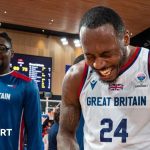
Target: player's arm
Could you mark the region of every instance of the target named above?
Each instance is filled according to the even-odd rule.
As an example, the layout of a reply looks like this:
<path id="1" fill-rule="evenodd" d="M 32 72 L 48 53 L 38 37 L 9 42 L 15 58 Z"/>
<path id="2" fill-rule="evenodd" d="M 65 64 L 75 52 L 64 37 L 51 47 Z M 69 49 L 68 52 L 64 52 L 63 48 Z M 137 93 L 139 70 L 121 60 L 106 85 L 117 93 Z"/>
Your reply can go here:
<path id="1" fill-rule="evenodd" d="M 41 133 L 42 135 L 41 128 L 41 111 L 40 102 L 39 91 L 36 83 L 32 80 L 28 85 L 28 87 L 26 87 L 26 90 L 24 102 L 24 113 L 25 129 L 27 133 L 27 144 L 28 150 L 42 150 L 42 138 Z"/>
<path id="2" fill-rule="evenodd" d="M 59 131 L 57 137 L 57 146 L 58 150 L 64 150 L 62 149 L 69 150 L 79 150 L 79 147 L 76 141 L 76 130 L 80 117 L 81 107 L 79 101 L 78 92 L 81 79 L 81 76 L 82 72 L 77 66 L 79 65 L 76 65 L 72 67 L 65 76 L 63 83 L 62 90 L 62 101 L 60 115 L 60 122 Z"/>

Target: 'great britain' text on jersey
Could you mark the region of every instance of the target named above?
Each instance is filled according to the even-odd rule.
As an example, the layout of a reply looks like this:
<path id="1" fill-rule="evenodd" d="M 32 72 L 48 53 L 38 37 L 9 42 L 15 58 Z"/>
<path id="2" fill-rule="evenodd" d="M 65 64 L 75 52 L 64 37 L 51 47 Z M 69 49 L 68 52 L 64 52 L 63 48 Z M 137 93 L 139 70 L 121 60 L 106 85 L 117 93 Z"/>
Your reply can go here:
<path id="1" fill-rule="evenodd" d="M 114 98 L 110 97 L 87 97 L 87 106 L 111 106 L 110 100 L 111 101 L 113 102 L 113 106 L 146 106 L 146 96 L 131 96 L 129 97 L 112 97 Z"/>
<path id="2" fill-rule="evenodd" d="M 7 93 L 0 93 L 0 101 L 1 99 L 6 100 L 10 100 L 11 96 L 11 94 Z"/>

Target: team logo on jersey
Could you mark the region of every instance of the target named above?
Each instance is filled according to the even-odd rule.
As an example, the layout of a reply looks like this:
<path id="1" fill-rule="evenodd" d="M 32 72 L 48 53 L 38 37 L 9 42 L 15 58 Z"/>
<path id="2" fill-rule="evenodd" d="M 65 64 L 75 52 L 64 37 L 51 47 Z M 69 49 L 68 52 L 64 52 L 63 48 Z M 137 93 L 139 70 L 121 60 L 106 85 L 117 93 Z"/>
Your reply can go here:
<path id="1" fill-rule="evenodd" d="M 148 86 L 144 84 L 144 83 L 146 79 L 146 74 L 141 72 L 139 72 L 136 76 L 136 80 L 138 83 L 139 84 L 134 87 L 146 87 Z"/>
<path id="2" fill-rule="evenodd" d="M 94 89 L 94 88 L 97 83 L 97 81 L 96 80 L 92 80 L 90 83 L 92 90 Z"/>
<path id="3" fill-rule="evenodd" d="M 137 74 L 137 81 L 142 82 L 146 79 L 146 75 L 145 74 L 140 72 L 140 73 Z"/>
<path id="4" fill-rule="evenodd" d="M 109 90 L 116 91 L 123 90 L 124 85 L 122 84 L 117 84 L 111 83 L 113 84 L 109 84 Z"/>
<path id="5" fill-rule="evenodd" d="M 93 70 L 90 70 L 90 74 L 94 73 L 93 72 Z"/>

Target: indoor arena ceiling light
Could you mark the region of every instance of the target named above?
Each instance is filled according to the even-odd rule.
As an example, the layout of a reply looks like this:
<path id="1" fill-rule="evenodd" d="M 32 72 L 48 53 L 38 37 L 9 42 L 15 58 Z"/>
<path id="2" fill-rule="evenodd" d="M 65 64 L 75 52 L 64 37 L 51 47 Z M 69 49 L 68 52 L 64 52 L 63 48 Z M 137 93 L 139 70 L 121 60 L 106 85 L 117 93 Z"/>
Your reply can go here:
<path id="1" fill-rule="evenodd" d="M 68 45 L 68 40 L 64 37 L 60 39 L 63 45 Z"/>
<path id="2" fill-rule="evenodd" d="M 76 39 L 72 42 L 74 42 L 75 47 L 81 47 L 80 40 L 78 39 Z"/>

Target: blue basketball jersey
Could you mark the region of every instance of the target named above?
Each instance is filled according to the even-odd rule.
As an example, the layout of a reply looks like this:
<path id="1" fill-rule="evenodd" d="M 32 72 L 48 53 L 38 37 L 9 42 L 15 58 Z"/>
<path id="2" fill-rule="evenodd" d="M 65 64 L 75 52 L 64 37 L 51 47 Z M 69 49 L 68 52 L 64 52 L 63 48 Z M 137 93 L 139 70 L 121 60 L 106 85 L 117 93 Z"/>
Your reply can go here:
<path id="1" fill-rule="evenodd" d="M 90 67 L 85 65 L 84 77 L 85 81 L 80 94 L 80 102 L 85 123 L 84 124 L 84 146 L 85 150 L 150 150 L 150 50 L 143 48 L 137 48 L 134 54 L 129 60 L 121 69 L 117 80 L 112 83 L 106 83 L 101 81 L 98 74 Z"/>
<path id="2" fill-rule="evenodd" d="M 26 130 L 27 134 L 27 140 L 28 150 L 41 150 L 42 141 L 41 132 L 41 122 L 40 103 L 39 92 L 37 86 L 35 82 L 29 78 L 17 72 L 13 71 L 12 72 L 0 76 L 0 150 L 23 150 L 24 138 L 24 129 Z"/>

